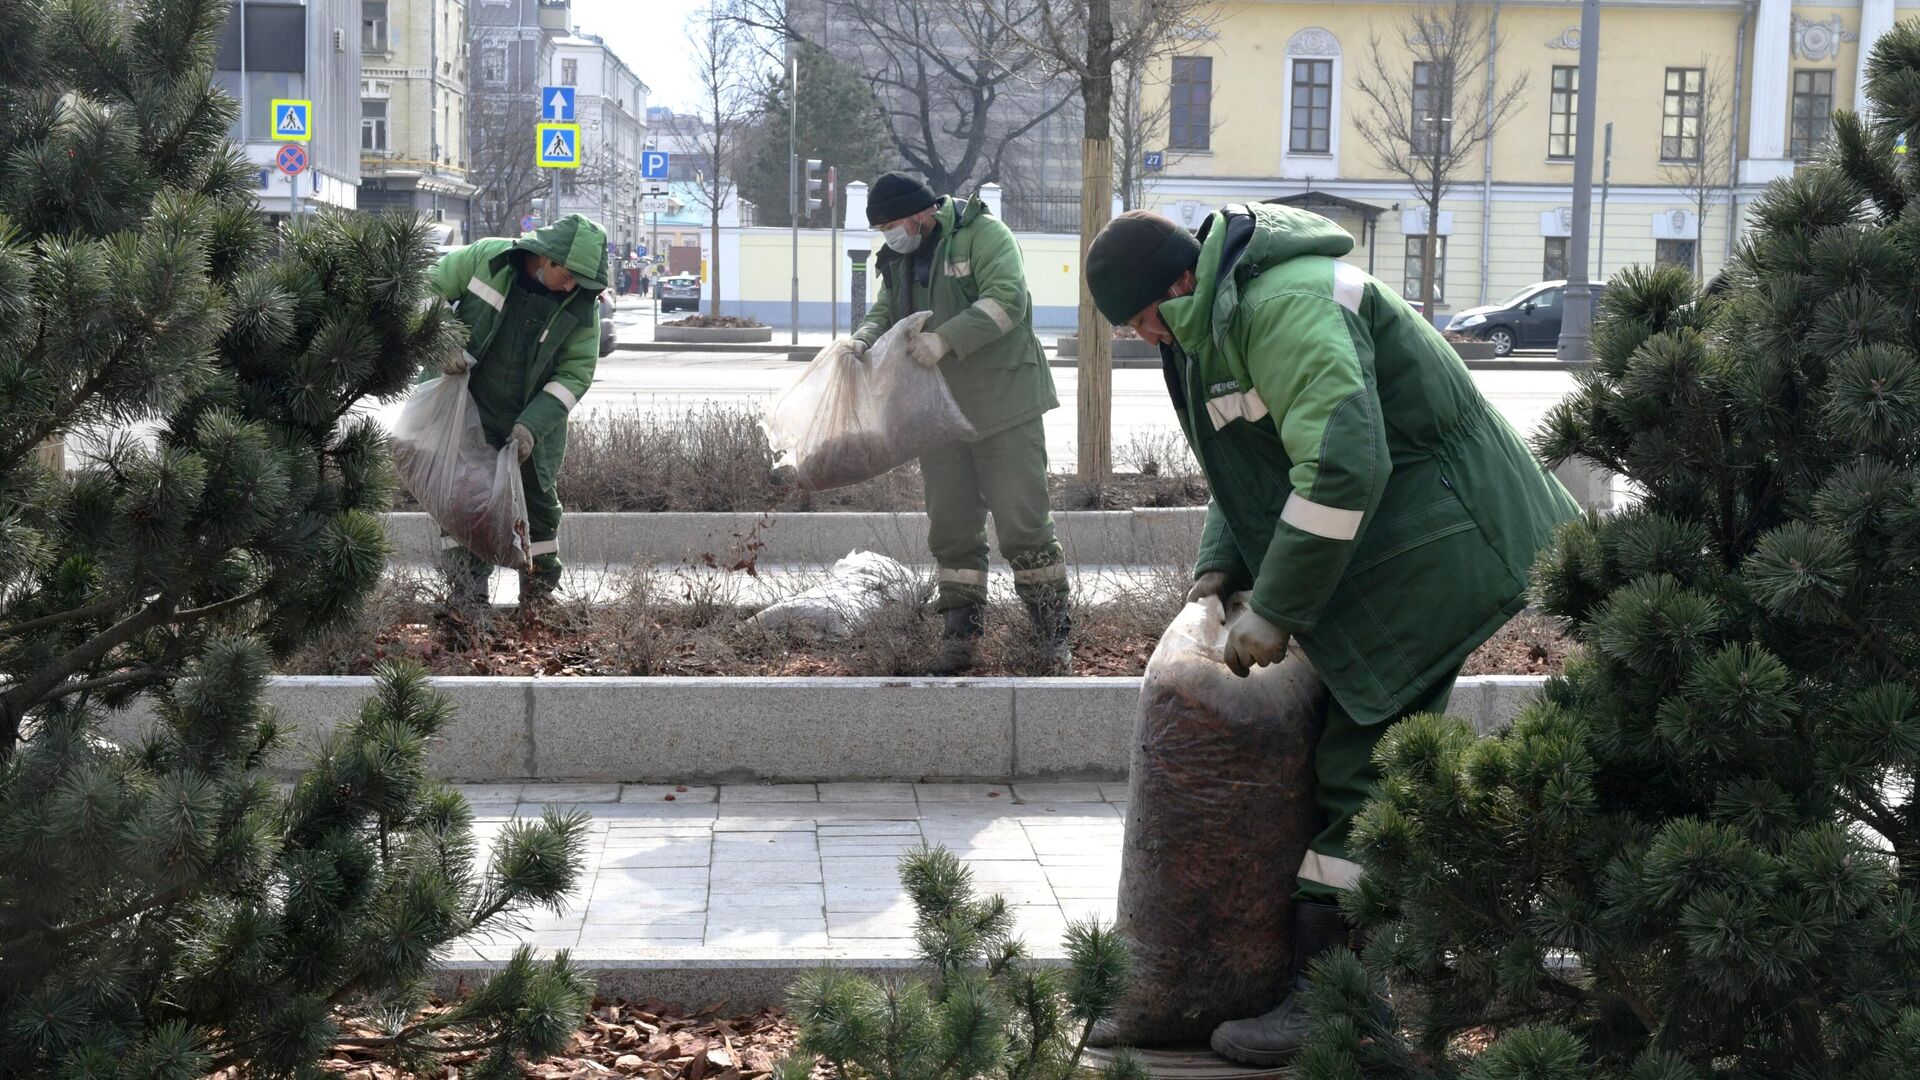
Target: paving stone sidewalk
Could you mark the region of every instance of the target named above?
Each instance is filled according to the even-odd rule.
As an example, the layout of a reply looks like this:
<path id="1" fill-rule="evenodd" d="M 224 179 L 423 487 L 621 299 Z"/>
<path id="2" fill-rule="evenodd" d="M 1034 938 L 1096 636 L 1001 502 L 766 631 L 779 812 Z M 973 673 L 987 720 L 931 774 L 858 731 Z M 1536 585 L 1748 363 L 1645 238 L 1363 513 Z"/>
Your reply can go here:
<path id="1" fill-rule="evenodd" d="M 546 953 L 566 947 L 583 959 L 664 960 L 723 963 L 744 958 L 898 960 L 913 957 L 914 908 L 898 882 L 897 859 L 922 843 L 947 846 L 971 868 L 978 891 L 1003 895 L 1014 911 L 1019 932 L 1034 956 L 1059 957 L 1067 921 L 1093 915 L 1110 922 L 1115 915 L 1126 784 L 1059 783 L 986 786 L 974 784 L 839 783 L 676 788 L 649 784 L 458 784 L 473 808 L 483 852 L 513 816 L 538 816 L 548 804 L 593 814 L 584 884 L 563 913 L 536 912 L 527 931 L 478 937 L 453 950 L 450 960 L 500 960 L 524 940 Z"/>

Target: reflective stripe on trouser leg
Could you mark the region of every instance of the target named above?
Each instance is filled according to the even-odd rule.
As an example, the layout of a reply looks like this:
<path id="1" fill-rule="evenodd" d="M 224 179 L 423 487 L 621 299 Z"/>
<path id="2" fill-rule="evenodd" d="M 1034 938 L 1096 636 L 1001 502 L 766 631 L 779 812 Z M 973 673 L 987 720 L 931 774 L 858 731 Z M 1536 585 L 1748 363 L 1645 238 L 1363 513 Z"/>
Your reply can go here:
<path id="1" fill-rule="evenodd" d="M 1367 801 L 1380 777 L 1374 761 L 1374 749 L 1393 724 L 1408 716 L 1445 710 L 1457 672 L 1442 677 L 1423 696 L 1389 720 L 1370 725 L 1357 725 L 1333 698 L 1329 698 L 1326 721 L 1314 754 L 1316 781 L 1315 801 L 1326 825 L 1312 841 L 1297 876 L 1294 898 L 1336 904 L 1341 893 L 1358 883 L 1363 869 L 1348 847 L 1353 821 Z"/>
<path id="2" fill-rule="evenodd" d="M 988 541 L 986 533 L 987 507 L 980 491 L 969 443 L 953 443 L 929 451 L 920 458 L 928 526 L 927 545 L 939 567 L 936 609 L 941 611 L 985 603 L 987 596 Z"/>

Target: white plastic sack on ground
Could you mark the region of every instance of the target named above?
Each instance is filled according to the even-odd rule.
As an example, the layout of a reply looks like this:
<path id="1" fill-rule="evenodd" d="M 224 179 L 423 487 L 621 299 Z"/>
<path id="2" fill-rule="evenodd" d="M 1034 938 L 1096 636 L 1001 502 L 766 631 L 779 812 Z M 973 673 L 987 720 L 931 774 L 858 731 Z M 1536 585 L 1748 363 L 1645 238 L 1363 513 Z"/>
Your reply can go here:
<path id="1" fill-rule="evenodd" d="M 403 405 L 394 430 L 393 457 L 399 480 L 435 522 L 454 540 L 487 562 L 522 570 L 531 566 L 526 503 L 519 464 L 511 442 L 496 451 L 487 445 L 478 408 L 469 391 L 469 373 L 442 376 L 419 386 Z"/>
<path id="2" fill-rule="evenodd" d="M 815 491 L 851 485 L 876 477 L 939 446 L 971 437 L 974 433 L 938 370 L 921 367 L 909 355 L 910 338 L 921 331 L 929 313 L 922 312 L 896 322 L 863 356 L 856 356 L 849 339 L 838 340 L 821 351 L 795 381 L 772 401 L 765 424 L 771 446 L 778 453 L 791 453 L 800 488 Z"/>
<path id="3" fill-rule="evenodd" d="M 903 564 L 884 555 L 856 550 L 834 564 L 825 582 L 762 610 L 748 621 L 765 628 L 800 628 L 838 639 L 847 638 L 888 601 L 912 587 L 913 575 Z"/>

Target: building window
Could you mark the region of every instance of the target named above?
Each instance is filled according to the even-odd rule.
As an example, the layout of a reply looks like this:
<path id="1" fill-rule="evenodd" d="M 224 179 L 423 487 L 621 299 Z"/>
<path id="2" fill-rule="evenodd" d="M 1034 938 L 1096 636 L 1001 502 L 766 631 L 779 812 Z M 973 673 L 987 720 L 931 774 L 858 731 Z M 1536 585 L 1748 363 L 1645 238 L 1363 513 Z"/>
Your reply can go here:
<path id="1" fill-rule="evenodd" d="M 361 127 L 363 152 L 383 152 L 389 149 L 388 140 L 388 102 L 383 100 L 373 100 L 369 99 L 362 102 L 362 112 Z"/>
<path id="2" fill-rule="evenodd" d="M 1423 267 L 1424 235 L 1412 235 L 1405 238 L 1406 257 L 1403 295 L 1415 303 L 1419 302 Z M 1435 304 L 1444 303 L 1444 288 L 1447 236 L 1436 236 L 1434 240 L 1436 260 L 1433 287 Z"/>
<path id="3" fill-rule="evenodd" d="M 562 59 L 561 64 L 561 73 L 560 84 L 567 86 L 578 86 L 578 59 Z"/>
<path id="4" fill-rule="evenodd" d="M 1577 128 L 1577 98 L 1579 87 L 1579 68 L 1575 66 L 1553 66 L 1551 74 L 1550 118 L 1548 158 L 1573 158 Z"/>
<path id="5" fill-rule="evenodd" d="M 1661 147 L 1660 157 L 1664 161 L 1692 162 L 1700 159 L 1700 141 L 1704 93 L 1704 68 L 1667 68 L 1665 75 Z"/>
<path id="6" fill-rule="evenodd" d="M 1657 265 L 1676 266 L 1689 270 L 1693 269 L 1695 261 L 1696 241 L 1685 239 L 1656 239 L 1656 261 Z"/>
<path id="7" fill-rule="evenodd" d="M 1207 150 L 1210 145 L 1211 57 L 1175 57 L 1172 61 L 1169 120 L 1169 146 L 1174 149 L 1189 150 Z"/>
<path id="8" fill-rule="evenodd" d="M 508 57 L 506 47 L 490 47 L 483 49 L 481 57 L 481 77 L 484 82 L 492 84 L 504 84 L 507 80 Z"/>
<path id="9" fill-rule="evenodd" d="M 1569 237 L 1546 237 L 1543 265 L 1543 280 L 1565 280 L 1568 276 L 1569 250 Z"/>
<path id="10" fill-rule="evenodd" d="M 362 47 L 365 52 L 385 53 L 389 51 L 388 18 L 388 4 L 382 0 L 362 0 Z"/>
<path id="11" fill-rule="evenodd" d="M 1292 64 L 1290 151 L 1297 153 L 1330 153 L 1332 83 L 1332 61 L 1328 59 L 1295 59 Z"/>
<path id="12" fill-rule="evenodd" d="M 1451 150 L 1451 77 L 1445 63 L 1418 61 L 1413 64 L 1413 110 L 1412 123 L 1414 150 L 1420 154 L 1445 154 Z"/>
<path id="13" fill-rule="evenodd" d="M 1833 86 L 1834 72 L 1830 70 L 1799 70 L 1794 73 L 1794 90 L 1792 102 L 1792 122 L 1791 155 L 1795 160 L 1804 161 L 1813 157 L 1827 140 L 1833 108 Z"/>

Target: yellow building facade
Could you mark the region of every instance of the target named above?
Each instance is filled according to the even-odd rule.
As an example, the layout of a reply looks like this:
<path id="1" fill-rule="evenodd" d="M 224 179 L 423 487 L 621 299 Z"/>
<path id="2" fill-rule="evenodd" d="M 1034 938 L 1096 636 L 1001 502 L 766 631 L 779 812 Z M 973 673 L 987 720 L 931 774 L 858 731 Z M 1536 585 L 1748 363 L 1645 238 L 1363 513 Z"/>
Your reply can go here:
<path id="1" fill-rule="evenodd" d="M 1663 260 L 1690 265 L 1696 253 L 1710 276 L 1730 257 L 1746 208 L 1765 186 L 1817 152 L 1833 110 L 1858 108 L 1862 57 L 1897 18 L 1920 16 L 1920 0 L 1873 0 L 1815 5 L 1779 0 L 1604 0 L 1599 45 L 1590 272 L 1601 279 L 1625 265 Z M 1416 5 L 1366 0 L 1228 0 L 1213 6 L 1210 30 L 1189 40 L 1159 72 L 1160 91 L 1171 98 L 1165 159 L 1144 185 L 1143 205 L 1193 226 L 1222 203 L 1283 199 L 1333 216 L 1361 241 L 1349 259 L 1412 296 L 1419 277 L 1418 244 L 1426 222 L 1412 182 L 1386 167 L 1358 129 L 1377 108 L 1358 86 L 1362 79 L 1415 79 L 1405 24 Z M 1477 20 L 1493 45 L 1487 78 L 1498 88 L 1526 81 L 1510 120 L 1454 170 L 1441 210 L 1440 314 L 1498 300 L 1532 283 L 1563 276 L 1571 222 L 1574 106 L 1580 43 L 1578 0 L 1486 0 Z M 1611 175 L 1601 232 L 1602 131 L 1612 124 Z M 1695 188 L 1711 187 L 1702 213 Z"/>

